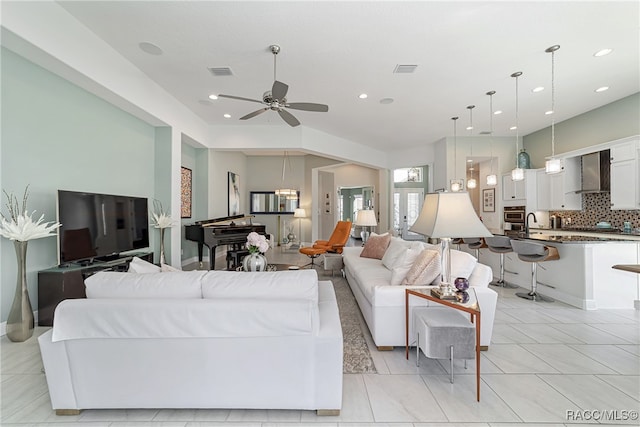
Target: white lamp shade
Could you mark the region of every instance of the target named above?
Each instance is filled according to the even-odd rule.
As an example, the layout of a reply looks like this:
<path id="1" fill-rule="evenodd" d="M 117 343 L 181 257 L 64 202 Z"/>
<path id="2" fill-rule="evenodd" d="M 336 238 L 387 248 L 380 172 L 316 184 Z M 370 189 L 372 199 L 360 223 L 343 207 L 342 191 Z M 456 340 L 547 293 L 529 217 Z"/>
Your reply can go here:
<path id="1" fill-rule="evenodd" d="M 426 195 L 423 207 L 417 219 L 410 230 L 417 233 L 434 238 L 457 238 L 488 237 L 493 236 L 480 220 L 473 207 L 468 192 L 441 192 L 439 193 L 430 193 Z"/>
<path id="2" fill-rule="evenodd" d="M 306 216 L 306 214 L 305 209 L 301 208 L 296 208 L 294 211 L 294 218 L 305 218 Z"/>
<path id="3" fill-rule="evenodd" d="M 357 212 L 356 218 L 355 225 L 360 226 L 376 226 L 377 224 L 375 213 L 373 210 L 361 210 Z"/>
<path id="4" fill-rule="evenodd" d="M 520 168 L 516 168 L 511 171 L 511 176 L 513 181 L 520 181 L 524 180 L 524 169 Z"/>
<path id="5" fill-rule="evenodd" d="M 545 162 L 545 172 L 548 174 L 552 174 L 561 172 L 562 168 L 562 164 L 561 159 L 555 158 L 551 158 Z"/>
<path id="6" fill-rule="evenodd" d="M 471 189 L 472 189 L 476 188 L 477 184 L 477 182 L 475 178 L 469 178 L 467 181 L 467 187 Z"/>

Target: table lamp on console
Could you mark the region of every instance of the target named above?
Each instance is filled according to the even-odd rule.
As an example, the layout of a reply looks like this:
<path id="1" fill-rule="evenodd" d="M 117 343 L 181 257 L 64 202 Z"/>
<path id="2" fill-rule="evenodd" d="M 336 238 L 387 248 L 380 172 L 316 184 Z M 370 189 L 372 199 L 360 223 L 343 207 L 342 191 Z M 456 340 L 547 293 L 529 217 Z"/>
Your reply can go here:
<path id="1" fill-rule="evenodd" d="M 361 233 L 363 244 L 365 244 L 370 234 L 370 230 L 367 228 L 377 226 L 377 221 L 376 216 L 374 211 L 370 209 L 364 209 L 358 211 L 356 217 L 355 225 L 363 227 L 363 231 Z"/>
<path id="2" fill-rule="evenodd" d="M 489 237 L 493 235 L 483 224 L 473 208 L 468 192 L 439 192 L 427 194 L 421 211 L 417 219 L 411 228 L 411 231 L 433 238 L 439 238 L 441 243 L 441 255 L 442 279 L 441 290 L 447 294 L 451 292 L 453 282 L 451 276 L 451 255 L 450 248 L 452 238 Z"/>

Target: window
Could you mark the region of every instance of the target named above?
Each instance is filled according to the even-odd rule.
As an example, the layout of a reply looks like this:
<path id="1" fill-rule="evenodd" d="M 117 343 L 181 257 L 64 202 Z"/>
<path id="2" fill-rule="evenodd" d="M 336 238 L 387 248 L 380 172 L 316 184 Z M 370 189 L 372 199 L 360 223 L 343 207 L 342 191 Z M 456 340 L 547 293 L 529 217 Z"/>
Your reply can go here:
<path id="1" fill-rule="evenodd" d="M 410 168 L 402 168 L 394 170 L 394 183 L 415 182 L 423 182 L 423 167 L 412 167 Z"/>

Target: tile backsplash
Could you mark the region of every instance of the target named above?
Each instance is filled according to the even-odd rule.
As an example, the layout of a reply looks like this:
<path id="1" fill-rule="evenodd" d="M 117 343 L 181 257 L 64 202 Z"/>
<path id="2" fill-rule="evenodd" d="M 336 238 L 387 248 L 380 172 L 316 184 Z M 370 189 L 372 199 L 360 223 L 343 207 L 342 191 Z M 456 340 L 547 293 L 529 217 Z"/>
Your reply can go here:
<path id="1" fill-rule="evenodd" d="M 563 226 L 574 227 L 594 227 L 597 223 L 602 221 L 609 222 L 613 228 L 622 229 L 625 221 L 631 222 L 632 228 L 640 228 L 640 210 L 611 210 L 610 205 L 610 193 L 586 193 L 582 195 L 582 211 L 561 211 L 551 212 L 548 214 L 563 218 Z M 570 225 L 567 224 L 567 218 L 570 218 Z"/>

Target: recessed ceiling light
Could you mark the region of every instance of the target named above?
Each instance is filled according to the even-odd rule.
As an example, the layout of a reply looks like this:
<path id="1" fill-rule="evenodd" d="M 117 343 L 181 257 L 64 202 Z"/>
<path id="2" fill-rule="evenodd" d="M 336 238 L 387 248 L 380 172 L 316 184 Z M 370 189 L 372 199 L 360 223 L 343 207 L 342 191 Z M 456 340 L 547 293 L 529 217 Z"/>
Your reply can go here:
<path id="1" fill-rule="evenodd" d="M 537 93 L 543 91 L 545 87 L 539 86 L 532 89 L 533 94 L 534 93 Z"/>
<path id="2" fill-rule="evenodd" d="M 394 102 L 394 99 L 392 98 L 382 98 L 380 101 L 381 104 L 390 104 Z"/>
<path id="3" fill-rule="evenodd" d="M 361 99 L 365 99 L 369 96 L 365 93 L 363 93 L 359 95 L 359 98 Z"/>
<path id="4" fill-rule="evenodd" d="M 469 163 L 473 163 L 473 160 L 472 159 L 468 159 L 467 162 Z"/>
<path id="5" fill-rule="evenodd" d="M 610 88 L 607 86 L 604 86 L 600 87 L 596 89 L 595 90 L 596 94 L 597 93 L 603 92 L 608 90 Z"/>
<path id="6" fill-rule="evenodd" d="M 550 111 L 546 111 L 545 114 L 546 115 L 550 115 L 554 113 L 553 110 L 548 110 Z"/>
<path id="7" fill-rule="evenodd" d="M 213 100 L 217 100 L 218 98 L 218 96 L 214 94 L 210 94 L 212 95 L 209 95 L 209 99 Z"/>
<path id="8" fill-rule="evenodd" d="M 517 126 L 514 126 L 510 127 L 510 130 L 516 130 L 517 128 Z"/>
<path id="9" fill-rule="evenodd" d="M 139 43 L 139 48 L 143 51 L 149 54 L 154 55 L 162 55 L 163 53 L 162 49 L 159 47 L 151 43 L 147 42 L 143 42 Z"/>
<path id="10" fill-rule="evenodd" d="M 497 110 L 492 114 L 497 115 L 498 115 L 502 114 L 502 110 Z"/>
<path id="11" fill-rule="evenodd" d="M 231 115 L 229 114 L 224 114 L 223 117 L 229 119 L 227 118 L 231 118 Z"/>
<path id="12" fill-rule="evenodd" d="M 473 127 L 472 126 L 468 126 L 467 125 L 466 130 L 473 130 Z"/>
<path id="13" fill-rule="evenodd" d="M 594 53 L 593 56 L 596 57 L 601 57 L 609 54 L 614 50 L 610 48 L 609 48 L 605 48 Z"/>

